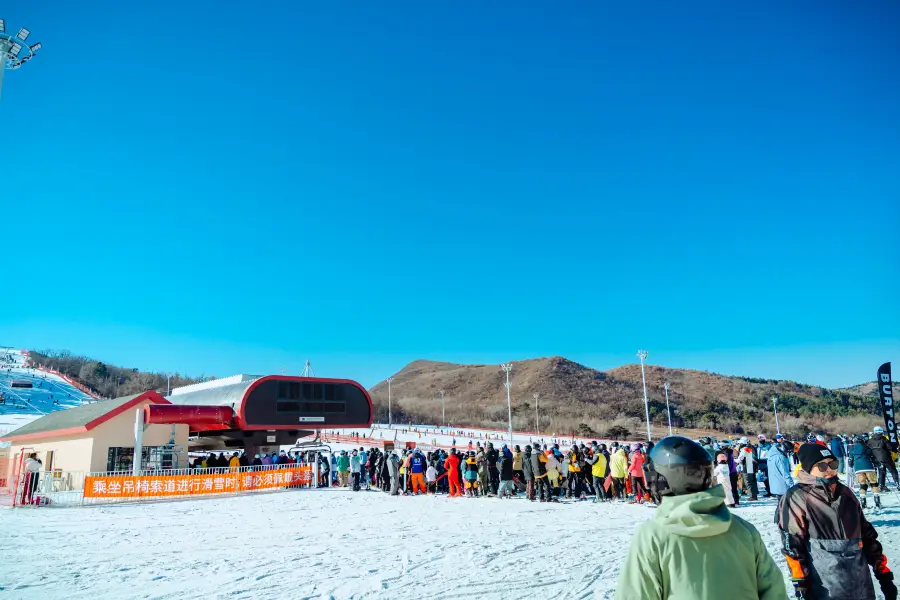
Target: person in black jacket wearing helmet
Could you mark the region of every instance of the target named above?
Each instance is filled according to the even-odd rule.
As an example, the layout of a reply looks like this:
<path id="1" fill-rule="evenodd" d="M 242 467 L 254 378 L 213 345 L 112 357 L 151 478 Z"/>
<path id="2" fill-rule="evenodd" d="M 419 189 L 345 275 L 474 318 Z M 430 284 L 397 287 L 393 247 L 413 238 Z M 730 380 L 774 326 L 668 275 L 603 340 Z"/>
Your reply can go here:
<path id="1" fill-rule="evenodd" d="M 894 482 L 900 489 L 900 479 L 898 479 L 898 472 L 893 459 L 891 442 L 885 437 L 883 427 L 877 426 L 873 429 L 873 433 L 867 444 L 878 464 L 878 484 L 883 491 L 890 491 L 886 485 L 886 472 L 890 472 Z"/>
<path id="2" fill-rule="evenodd" d="M 489 479 L 488 496 L 497 496 L 500 478 L 497 464 L 499 460 L 499 456 L 492 443 L 488 441 L 485 456 Z"/>
<path id="3" fill-rule="evenodd" d="M 897 589 L 874 527 L 866 520 L 859 502 L 851 490 L 840 483 L 837 473 L 838 461 L 829 449 L 818 444 L 804 443 L 798 450 L 797 455 L 801 466 L 797 484 L 790 488 L 780 501 L 778 511 L 778 525 L 782 532 L 783 548 L 795 587 L 796 597 L 808 600 L 875 600 L 875 592 L 869 571 L 870 566 L 887 600 L 897 600 Z"/>

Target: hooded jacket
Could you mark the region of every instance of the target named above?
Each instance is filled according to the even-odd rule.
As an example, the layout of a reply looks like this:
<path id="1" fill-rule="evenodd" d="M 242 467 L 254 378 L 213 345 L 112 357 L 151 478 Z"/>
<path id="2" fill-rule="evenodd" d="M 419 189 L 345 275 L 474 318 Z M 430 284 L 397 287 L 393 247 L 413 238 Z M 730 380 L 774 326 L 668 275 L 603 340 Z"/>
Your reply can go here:
<path id="1" fill-rule="evenodd" d="M 850 448 L 849 455 L 850 464 L 856 472 L 871 471 L 875 471 L 874 458 L 871 448 L 864 441 L 858 441 Z"/>
<path id="2" fill-rule="evenodd" d="M 399 456 L 394 452 L 390 452 L 388 456 L 386 461 L 389 475 L 392 478 L 400 475 L 399 473 L 401 461 Z"/>
<path id="3" fill-rule="evenodd" d="M 885 464 L 889 464 L 893 462 L 890 445 L 889 441 L 885 438 L 883 434 L 874 434 L 867 443 L 868 447 L 870 448 L 875 459 L 878 463 Z"/>
<path id="4" fill-rule="evenodd" d="M 651 520 L 639 526 L 633 540 L 616 589 L 616 600 L 656 600 L 679 599 L 704 600 L 741 599 L 784 600 L 787 596 L 783 577 L 765 546 L 759 533 L 751 524 L 732 514 L 724 505 L 724 489 L 718 485 L 708 490 L 681 496 L 665 497 Z"/>
<path id="5" fill-rule="evenodd" d="M 489 442 L 487 445 L 487 449 L 485 455 L 488 470 L 497 470 L 497 463 L 499 458 L 498 453 L 494 446 Z"/>
<path id="6" fill-rule="evenodd" d="M 448 477 L 451 478 L 458 477 L 458 473 L 460 462 L 459 456 L 456 453 L 450 454 L 444 462 L 444 466 L 448 472 Z"/>
<path id="7" fill-rule="evenodd" d="M 643 453 L 637 451 L 632 453 L 632 455 L 629 469 L 629 473 L 632 477 L 643 478 L 643 473 L 644 457 Z"/>
<path id="8" fill-rule="evenodd" d="M 756 471 L 757 460 L 754 454 L 753 448 L 750 446 L 743 446 L 739 452 L 739 460 L 740 464 L 743 468 L 743 472 L 747 474 L 754 474 Z"/>
<path id="9" fill-rule="evenodd" d="M 341 454 L 337 459 L 337 470 L 340 472 L 345 472 L 349 471 L 350 463 L 348 456 L 345 454 Z"/>
<path id="10" fill-rule="evenodd" d="M 353 473 L 360 473 L 362 466 L 362 459 L 358 454 L 351 456 L 350 461 L 350 471 Z"/>
<path id="11" fill-rule="evenodd" d="M 829 445 L 831 450 L 835 457 L 842 458 L 846 456 L 844 445 L 842 438 L 838 436 L 834 436 L 831 440 Z"/>
<path id="12" fill-rule="evenodd" d="M 546 465 L 547 460 L 542 451 L 535 449 L 531 455 L 531 462 L 534 479 L 545 478 L 547 474 Z"/>
<path id="13" fill-rule="evenodd" d="M 606 475 L 608 464 L 608 462 L 606 457 L 601 451 L 597 450 L 591 460 L 591 474 L 593 477 L 604 478 Z"/>
<path id="14" fill-rule="evenodd" d="M 527 449 L 522 452 L 522 469 L 525 481 L 530 481 L 534 479 L 533 470 L 533 464 L 531 458 L 532 454 L 530 450 Z"/>
<path id="15" fill-rule="evenodd" d="M 620 447 L 613 455 L 610 461 L 610 472 L 612 477 L 620 479 L 627 477 L 628 467 L 628 460 L 623 449 Z"/>
<path id="16" fill-rule="evenodd" d="M 512 453 L 508 448 L 502 451 L 500 471 L 500 480 L 510 481 L 513 480 L 513 460 L 514 458 Z"/>
<path id="17" fill-rule="evenodd" d="M 521 451 L 513 451 L 513 458 L 512 467 L 514 471 L 519 471 L 523 470 L 523 456 Z"/>
<path id="18" fill-rule="evenodd" d="M 841 484 L 836 477 L 828 480 L 815 477 L 801 469 L 797 482 L 781 500 L 777 512 L 778 524 L 783 533 L 784 550 L 793 580 L 802 580 L 808 600 L 849 600 L 876 599 L 869 566 L 878 574 L 890 572 L 875 529 L 866 519 L 852 490 Z"/>
<path id="19" fill-rule="evenodd" d="M 784 453 L 779 445 L 773 444 L 769 450 L 767 461 L 770 493 L 774 495 L 783 496 L 795 484 L 791 475 L 791 468 L 790 461 Z"/>

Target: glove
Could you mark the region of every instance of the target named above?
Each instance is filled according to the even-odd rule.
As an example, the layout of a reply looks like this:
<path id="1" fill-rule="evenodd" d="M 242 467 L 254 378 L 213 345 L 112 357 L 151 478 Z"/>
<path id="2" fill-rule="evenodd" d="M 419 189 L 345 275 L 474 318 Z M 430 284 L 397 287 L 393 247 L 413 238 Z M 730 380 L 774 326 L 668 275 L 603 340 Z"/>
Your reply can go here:
<path id="1" fill-rule="evenodd" d="M 893 579 L 894 579 L 892 572 L 885 572 L 887 573 L 876 574 L 876 578 L 879 583 L 886 600 L 897 600 L 898 596 L 898 589 L 894 583 Z"/>

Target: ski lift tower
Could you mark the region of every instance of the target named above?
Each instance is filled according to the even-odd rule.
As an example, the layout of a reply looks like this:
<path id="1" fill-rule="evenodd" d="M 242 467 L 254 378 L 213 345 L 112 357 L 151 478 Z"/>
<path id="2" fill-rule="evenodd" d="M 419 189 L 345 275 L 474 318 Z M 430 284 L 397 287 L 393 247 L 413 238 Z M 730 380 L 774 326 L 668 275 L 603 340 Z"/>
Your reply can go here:
<path id="1" fill-rule="evenodd" d="M 29 30 L 23 27 L 14 36 L 6 32 L 5 20 L 0 17 L 0 95 L 2 95 L 2 87 L 5 70 L 15 70 L 20 68 L 34 57 L 36 53 L 43 45 L 39 42 L 30 46 L 25 43 L 30 34 Z"/>
<path id="2" fill-rule="evenodd" d="M 315 377 L 315 374 L 311 366 L 311 364 L 310 360 L 306 360 L 305 367 L 302 376 L 305 377 Z"/>

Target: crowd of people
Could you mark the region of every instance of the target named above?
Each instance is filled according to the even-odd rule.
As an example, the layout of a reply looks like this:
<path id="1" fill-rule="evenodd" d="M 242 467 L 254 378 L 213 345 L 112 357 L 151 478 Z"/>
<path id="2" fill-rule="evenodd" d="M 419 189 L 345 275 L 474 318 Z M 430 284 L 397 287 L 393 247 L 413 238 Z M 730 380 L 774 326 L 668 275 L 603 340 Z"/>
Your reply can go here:
<path id="1" fill-rule="evenodd" d="M 875 599 L 872 574 L 886 600 L 897 600 L 897 589 L 875 529 L 865 517 L 869 490 L 878 509 L 888 473 L 899 488 L 895 450 L 879 426 L 870 433 L 833 437 L 811 434 L 804 440 L 790 440 L 783 436 L 693 441 L 675 435 L 654 443 L 574 443 L 564 451 L 559 444 L 514 446 L 469 441 L 469 449 L 358 449 L 337 453 L 333 463 L 320 454 L 320 485 L 329 486 L 333 475 L 338 485 L 358 490 L 374 488 L 393 495 L 445 494 L 450 497 L 523 497 L 536 502 L 558 502 L 562 499 L 650 503 L 657 508 L 651 520 L 639 527 L 621 575 L 616 597 L 623 600 L 686 597 L 701 599 L 729 597 L 786 598 L 784 579 L 754 526 L 728 510 L 765 496 L 777 499 L 776 519 L 796 598 L 808 599 Z M 858 492 L 847 486 L 857 483 Z"/>
<path id="2" fill-rule="evenodd" d="M 495 446 L 493 442 L 470 441 L 467 448 L 436 449 L 423 451 L 417 448 L 399 449 L 387 452 L 377 448 L 352 450 L 318 457 L 321 485 L 349 486 L 358 479 L 354 489 L 375 488 L 397 494 L 445 494 L 455 496 L 508 498 L 520 494 L 534 501 L 555 502 L 564 499 L 645 503 L 651 498 L 643 469 L 654 443 L 573 443 L 565 450 L 557 443 Z M 802 442 L 778 434 L 770 441 L 764 434 L 753 438 L 724 439 L 700 438 L 699 443 L 713 460 L 715 482 L 724 486 L 727 507 L 734 508 L 745 502 L 771 497 L 781 498 L 795 482 L 800 463 L 797 453 Z M 875 508 L 881 508 L 880 493 L 887 490 L 885 479 L 888 473 L 900 489 L 895 461 L 898 457 L 879 426 L 873 432 L 850 436 L 834 436 L 829 440 L 821 435 L 810 434 L 805 441 L 829 448 L 838 461 L 838 474 L 852 468 L 862 507 L 867 508 L 867 495 L 871 490 Z"/>
<path id="3" fill-rule="evenodd" d="M 726 503 L 731 481 L 721 483 L 720 455 L 728 459 L 728 452 L 717 453 L 715 467 L 707 446 L 672 435 L 660 441 L 649 453 L 644 475 L 657 508 L 651 520 L 640 525 L 634 537 L 615 592 L 618 600 L 662 600 L 668 598 L 709 599 L 733 598 L 786 599 L 785 580 L 755 527 L 730 511 Z M 814 436 L 791 452 L 798 465 L 793 469 L 796 480 L 779 498 L 776 519 L 795 597 L 808 600 L 875 600 L 874 576 L 885 600 L 897 600 L 898 592 L 875 528 L 867 519 L 854 492 L 842 483 L 839 476 L 840 460 L 825 441 Z M 775 444 L 777 454 L 785 455 L 787 444 L 783 439 Z"/>

